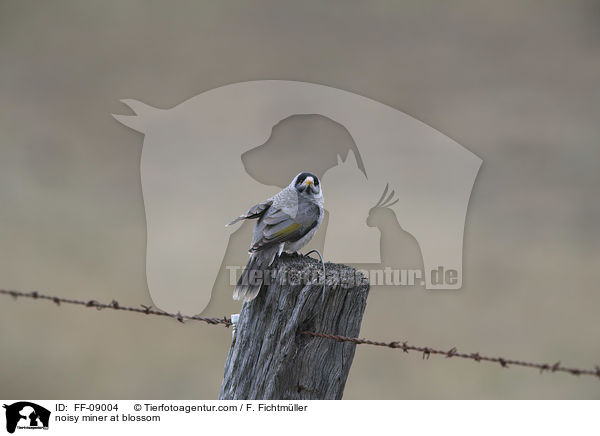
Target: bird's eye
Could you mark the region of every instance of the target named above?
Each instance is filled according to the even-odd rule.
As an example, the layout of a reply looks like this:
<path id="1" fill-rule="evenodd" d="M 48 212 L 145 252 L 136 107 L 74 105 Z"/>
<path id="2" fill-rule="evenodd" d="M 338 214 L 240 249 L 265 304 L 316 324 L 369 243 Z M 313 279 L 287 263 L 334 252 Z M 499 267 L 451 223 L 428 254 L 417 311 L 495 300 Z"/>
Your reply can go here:
<path id="1" fill-rule="evenodd" d="M 314 184 L 315 186 L 319 186 L 319 179 L 315 177 L 314 180 Z"/>

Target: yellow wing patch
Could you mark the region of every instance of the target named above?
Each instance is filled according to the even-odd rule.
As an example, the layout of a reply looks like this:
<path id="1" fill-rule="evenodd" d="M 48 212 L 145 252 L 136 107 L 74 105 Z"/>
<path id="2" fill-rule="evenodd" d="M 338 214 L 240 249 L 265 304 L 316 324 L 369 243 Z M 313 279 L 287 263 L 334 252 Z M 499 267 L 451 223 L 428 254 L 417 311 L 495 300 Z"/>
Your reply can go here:
<path id="1" fill-rule="evenodd" d="M 300 228 L 301 226 L 302 228 L 301 224 L 295 222 L 289 226 L 277 232 L 273 235 L 275 239 L 276 238 L 284 237 L 294 232 Z"/>

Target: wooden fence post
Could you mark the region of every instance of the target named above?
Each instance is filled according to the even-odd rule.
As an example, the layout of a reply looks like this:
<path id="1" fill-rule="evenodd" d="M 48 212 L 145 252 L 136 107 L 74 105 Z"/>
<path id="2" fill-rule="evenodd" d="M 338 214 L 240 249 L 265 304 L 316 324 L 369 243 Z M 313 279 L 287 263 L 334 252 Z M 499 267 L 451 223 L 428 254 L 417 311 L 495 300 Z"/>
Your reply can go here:
<path id="1" fill-rule="evenodd" d="M 283 254 L 272 268 L 278 278 L 269 286 L 264 286 L 255 300 L 243 304 L 233 341 L 226 360 L 224 378 L 218 399 L 306 400 L 311 399 L 341 399 L 354 354 L 356 345 L 352 343 L 312 337 L 299 333 L 303 330 L 354 337 L 358 336 L 369 289 L 368 279 L 354 269 L 344 265 L 326 263 L 327 282 L 323 301 L 322 262 L 306 257 Z M 311 284 L 310 277 L 315 278 Z"/>

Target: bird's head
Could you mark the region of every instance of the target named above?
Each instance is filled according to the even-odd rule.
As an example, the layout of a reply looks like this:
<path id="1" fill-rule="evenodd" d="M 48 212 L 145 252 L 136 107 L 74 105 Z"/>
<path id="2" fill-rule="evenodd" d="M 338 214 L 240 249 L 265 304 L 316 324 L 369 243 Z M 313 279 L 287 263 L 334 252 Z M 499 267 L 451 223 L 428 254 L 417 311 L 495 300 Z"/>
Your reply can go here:
<path id="1" fill-rule="evenodd" d="M 307 172 L 302 172 L 296 176 L 292 182 L 292 184 L 299 193 L 311 196 L 321 196 L 321 186 L 319 178 L 315 175 L 311 173 Z"/>

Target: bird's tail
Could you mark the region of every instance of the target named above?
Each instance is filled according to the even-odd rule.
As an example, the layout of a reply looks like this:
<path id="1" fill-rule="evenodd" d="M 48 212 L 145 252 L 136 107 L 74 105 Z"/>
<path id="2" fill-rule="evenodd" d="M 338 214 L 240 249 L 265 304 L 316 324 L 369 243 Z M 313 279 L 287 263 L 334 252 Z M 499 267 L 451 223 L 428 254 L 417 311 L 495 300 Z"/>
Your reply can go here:
<path id="1" fill-rule="evenodd" d="M 239 279 L 233 294 L 233 299 L 238 300 L 251 301 L 257 296 L 261 288 L 268 273 L 268 268 L 273 262 L 278 250 L 271 249 L 251 254 L 250 258 Z"/>

